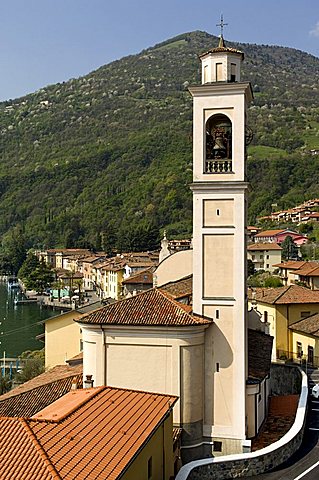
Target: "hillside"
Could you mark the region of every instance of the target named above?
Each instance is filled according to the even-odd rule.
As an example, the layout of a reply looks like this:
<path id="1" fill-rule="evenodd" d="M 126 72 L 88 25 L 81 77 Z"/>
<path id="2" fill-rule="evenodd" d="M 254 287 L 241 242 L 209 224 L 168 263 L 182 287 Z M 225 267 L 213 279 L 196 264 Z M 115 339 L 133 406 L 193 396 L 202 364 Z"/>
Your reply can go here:
<path id="1" fill-rule="evenodd" d="M 192 200 L 188 185 L 191 181 L 192 165 L 192 100 L 187 88 L 189 83 L 199 83 L 199 53 L 215 46 L 218 39 L 204 32 L 194 32 L 181 35 L 134 55 L 114 62 L 78 79 L 46 87 L 32 94 L 0 104 L 0 233 L 4 242 L 23 231 L 29 245 L 108 248 L 115 245 L 120 249 L 137 249 L 150 248 L 158 242 L 158 232 L 165 227 L 170 237 L 190 234 Z M 272 202 L 277 202 L 279 207 L 286 207 L 319 194 L 319 155 L 312 155 L 310 149 L 319 149 L 319 111 L 318 88 L 319 59 L 294 49 L 227 42 L 244 51 L 243 79 L 252 82 L 255 100 L 249 112 L 249 123 L 254 131 L 254 141 L 249 150 L 248 176 L 251 183 L 250 202 L 250 219 L 269 211 Z"/>

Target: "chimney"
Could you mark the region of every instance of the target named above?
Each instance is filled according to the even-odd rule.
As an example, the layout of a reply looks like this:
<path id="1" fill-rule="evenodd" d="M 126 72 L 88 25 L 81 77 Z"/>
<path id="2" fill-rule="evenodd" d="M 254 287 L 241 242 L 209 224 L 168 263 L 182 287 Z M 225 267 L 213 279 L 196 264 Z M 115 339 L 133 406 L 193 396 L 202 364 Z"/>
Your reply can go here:
<path id="1" fill-rule="evenodd" d="M 93 381 L 92 376 L 93 375 L 86 375 L 86 378 L 84 382 L 84 388 L 93 388 L 94 379 Z"/>
<path id="2" fill-rule="evenodd" d="M 71 388 L 71 390 L 76 390 L 78 388 L 77 381 L 76 377 L 74 377 L 72 381 Z"/>

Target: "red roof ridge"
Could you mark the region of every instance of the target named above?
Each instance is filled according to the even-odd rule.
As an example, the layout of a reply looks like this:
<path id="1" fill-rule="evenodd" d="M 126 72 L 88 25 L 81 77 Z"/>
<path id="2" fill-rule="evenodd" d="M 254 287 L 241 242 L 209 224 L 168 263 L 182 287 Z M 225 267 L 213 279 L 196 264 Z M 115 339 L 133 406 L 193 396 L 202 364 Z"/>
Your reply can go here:
<path id="1" fill-rule="evenodd" d="M 39 454 L 43 461 L 46 467 L 54 480 L 62 480 L 62 477 L 59 475 L 54 466 L 51 462 L 48 455 L 47 454 L 41 445 L 31 428 L 27 421 L 23 418 L 18 418 L 17 420 L 21 423 L 27 435 L 30 439 L 32 443 L 32 444 Z"/>
<path id="2" fill-rule="evenodd" d="M 96 396 L 107 387 L 103 386 L 100 386 L 87 389 L 80 389 L 72 390 L 55 401 L 31 417 L 30 420 L 35 420 L 39 422 L 52 423 L 58 423 L 64 420 L 75 412 L 87 403 Z M 70 398 L 71 395 L 79 394 L 85 397 L 80 401 L 76 403 L 73 407 L 68 409 L 63 413 L 59 415 L 56 414 L 56 419 L 40 418 L 44 415 L 49 415 L 45 412 L 50 412 L 56 408 L 57 404 L 61 404 L 61 403 L 66 401 L 66 397 Z"/>

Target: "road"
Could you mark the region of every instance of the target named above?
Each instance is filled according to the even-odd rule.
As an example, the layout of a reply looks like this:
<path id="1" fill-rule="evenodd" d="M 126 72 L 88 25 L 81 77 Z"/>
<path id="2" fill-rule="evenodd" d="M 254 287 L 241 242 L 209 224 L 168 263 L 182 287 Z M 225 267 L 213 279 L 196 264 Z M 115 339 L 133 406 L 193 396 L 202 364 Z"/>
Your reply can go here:
<path id="1" fill-rule="evenodd" d="M 307 420 L 304 437 L 301 447 L 291 459 L 273 472 L 252 477 L 244 477 L 248 479 L 269 480 L 319 480 L 319 400 L 315 400 L 309 397 L 308 412 Z"/>

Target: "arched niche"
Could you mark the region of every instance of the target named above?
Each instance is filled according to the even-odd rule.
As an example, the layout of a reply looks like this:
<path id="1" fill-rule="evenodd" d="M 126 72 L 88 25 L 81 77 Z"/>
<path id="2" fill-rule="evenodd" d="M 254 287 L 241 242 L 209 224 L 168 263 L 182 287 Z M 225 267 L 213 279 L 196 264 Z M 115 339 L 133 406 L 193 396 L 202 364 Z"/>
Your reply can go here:
<path id="1" fill-rule="evenodd" d="M 210 117 L 209 118 L 206 123 L 205 169 L 205 173 L 228 173 L 232 172 L 232 122 L 225 114 L 217 114 Z"/>

